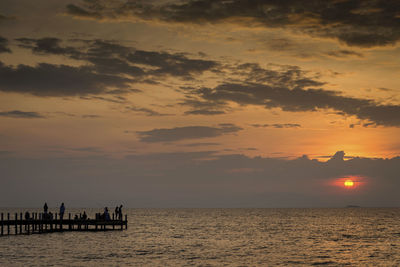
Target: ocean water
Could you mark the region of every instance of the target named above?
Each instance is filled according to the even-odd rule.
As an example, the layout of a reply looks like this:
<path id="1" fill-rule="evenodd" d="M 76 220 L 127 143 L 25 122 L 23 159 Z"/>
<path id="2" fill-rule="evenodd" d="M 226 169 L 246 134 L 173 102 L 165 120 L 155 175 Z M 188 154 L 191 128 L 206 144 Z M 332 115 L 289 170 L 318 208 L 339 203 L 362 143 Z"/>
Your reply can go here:
<path id="1" fill-rule="evenodd" d="M 29 235 L 7 236 L 0 237 L 0 266 L 319 266 L 400 266 L 400 208 L 344 208 L 342 209 L 125 209 L 128 215 L 128 230 L 103 232 L 71 232 Z M 90 217 L 99 210 L 86 209 Z M 21 212 L 26 210 L 4 210 L 0 212 Z"/>

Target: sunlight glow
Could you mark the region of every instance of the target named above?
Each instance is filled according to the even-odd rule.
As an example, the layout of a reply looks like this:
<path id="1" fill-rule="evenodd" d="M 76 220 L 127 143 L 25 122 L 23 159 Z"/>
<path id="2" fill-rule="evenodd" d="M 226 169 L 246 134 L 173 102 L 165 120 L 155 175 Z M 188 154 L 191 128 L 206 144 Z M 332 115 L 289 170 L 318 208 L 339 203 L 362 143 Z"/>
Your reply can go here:
<path id="1" fill-rule="evenodd" d="M 353 180 L 348 179 L 348 181 L 347 179 L 344 183 L 344 186 L 349 188 L 354 186 L 354 184 Z"/>

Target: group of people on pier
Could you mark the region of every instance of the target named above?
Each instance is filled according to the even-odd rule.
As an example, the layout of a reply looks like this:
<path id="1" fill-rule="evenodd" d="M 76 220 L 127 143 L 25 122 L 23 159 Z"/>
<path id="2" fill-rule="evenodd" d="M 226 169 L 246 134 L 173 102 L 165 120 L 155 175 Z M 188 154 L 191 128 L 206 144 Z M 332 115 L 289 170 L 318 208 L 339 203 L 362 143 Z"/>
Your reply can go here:
<path id="1" fill-rule="evenodd" d="M 103 214 L 97 213 L 96 215 L 96 219 L 105 220 L 111 220 L 111 217 L 107 206 L 106 208 L 105 206 Z M 113 215 L 113 219 L 120 220 L 124 219 L 123 218 L 122 209 L 123 205 L 119 205 L 121 206 L 116 206 L 115 211 L 115 218 Z"/>
<path id="2" fill-rule="evenodd" d="M 49 220 L 53 220 L 54 216 L 52 212 L 49 212 L 47 202 L 43 205 L 43 210 L 42 219 Z M 111 220 L 111 218 L 109 211 L 108 212 L 108 207 L 105 207 L 103 213 L 97 213 L 96 215 L 96 219 L 103 220 Z M 119 220 L 123 220 L 122 207 L 124 206 L 122 205 L 118 206 L 116 206 L 115 211 L 115 215 L 112 219 Z M 66 204 L 62 203 L 59 209 L 59 219 L 62 220 L 64 219 L 65 209 L 65 205 Z M 75 215 L 74 220 L 84 220 L 89 219 L 85 211 L 84 210 L 83 214 Z M 25 214 L 25 220 L 33 219 L 28 211 L 26 211 Z"/>
<path id="3" fill-rule="evenodd" d="M 46 201 L 43 207 L 43 211 L 42 218 L 48 220 L 53 220 L 54 218 L 53 213 L 49 211 L 48 206 Z M 112 220 L 109 212 L 108 207 L 105 207 L 103 213 L 97 213 L 96 215 L 96 219 L 105 220 Z M 112 219 L 121 220 L 123 219 L 122 209 L 123 205 L 119 205 L 121 206 L 116 206 L 115 211 L 115 215 Z M 65 205 L 66 204 L 62 203 L 59 209 L 59 215 L 60 220 L 63 220 L 65 212 Z M 84 210 L 83 214 L 75 215 L 74 220 L 84 220 L 89 219 L 85 211 Z M 27 211 L 25 214 L 25 218 L 26 220 L 30 219 L 30 213 Z"/>

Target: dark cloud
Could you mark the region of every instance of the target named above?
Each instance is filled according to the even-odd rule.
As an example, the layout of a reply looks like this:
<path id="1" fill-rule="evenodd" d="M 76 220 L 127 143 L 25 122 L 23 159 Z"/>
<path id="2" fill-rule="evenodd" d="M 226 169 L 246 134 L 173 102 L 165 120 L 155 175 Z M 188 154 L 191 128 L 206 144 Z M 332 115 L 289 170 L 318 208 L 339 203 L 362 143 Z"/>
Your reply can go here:
<path id="1" fill-rule="evenodd" d="M 196 147 L 211 146 L 217 146 L 221 144 L 217 143 L 213 143 L 207 142 L 209 143 L 196 143 L 182 144 L 182 146 L 189 147 Z"/>
<path id="2" fill-rule="evenodd" d="M 214 61 L 192 59 L 182 54 L 173 54 L 165 52 L 145 51 L 121 45 L 113 41 L 95 40 L 77 40 L 69 41 L 70 45 L 65 45 L 61 39 L 47 37 L 39 39 L 25 38 L 16 39 L 21 47 L 31 49 L 33 53 L 44 55 L 59 55 L 89 63 L 79 67 L 63 65 L 58 65 L 41 63 L 35 66 L 20 65 L 16 66 L 7 66 L 0 62 L 0 91 L 8 92 L 29 93 L 38 96 L 84 96 L 104 94 L 113 94 L 114 98 L 100 98 L 118 103 L 124 103 L 125 99 L 120 95 L 141 92 L 141 90 L 131 88 L 132 83 L 142 82 L 147 83 L 156 83 L 165 76 L 173 76 L 185 79 L 193 79 L 194 75 L 213 69 L 219 64 Z M 139 110 L 148 114 L 150 110 Z"/>
<path id="3" fill-rule="evenodd" d="M 358 58 L 363 58 L 364 54 L 356 51 L 345 49 L 331 50 L 327 50 L 320 47 L 308 37 L 309 41 L 301 41 L 301 42 L 286 38 L 282 38 L 264 39 L 266 38 L 258 40 L 262 48 L 256 49 L 250 49 L 249 52 L 256 52 L 266 47 L 270 50 L 281 52 L 283 55 L 287 55 L 303 59 L 324 58 L 327 56 L 331 58 L 337 59 Z"/>
<path id="4" fill-rule="evenodd" d="M 11 111 L 8 111 L 0 112 L 0 116 L 2 117 L 21 118 L 33 119 L 38 118 L 44 118 L 46 117 L 40 114 L 41 113 L 34 112 L 30 112 L 15 110 Z"/>
<path id="5" fill-rule="evenodd" d="M 35 39 L 29 38 L 19 38 L 15 39 L 21 44 L 19 46 L 24 48 L 28 48 L 32 49 L 33 52 L 40 54 L 49 54 L 66 55 L 70 55 L 74 57 L 74 58 L 78 58 L 80 54 L 80 53 L 76 48 L 72 47 L 61 47 L 60 45 L 62 41 L 60 39 L 56 38 L 52 38 L 48 37 L 48 38 Z"/>
<path id="6" fill-rule="evenodd" d="M 174 128 L 155 129 L 148 131 L 137 131 L 140 141 L 145 142 L 151 143 L 156 142 L 171 142 L 189 139 L 210 138 L 215 137 L 227 134 L 236 133 L 242 129 L 242 128 L 232 124 L 220 124 L 219 127 L 195 126 L 178 127 Z"/>
<path id="7" fill-rule="evenodd" d="M 227 113 L 225 111 L 217 110 L 208 110 L 202 109 L 204 110 L 199 109 L 201 110 L 193 110 L 187 111 L 183 114 L 188 115 L 218 115 Z"/>
<path id="8" fill-rule="evenodd" d="M 129 86 L 130 79 L 121 77 L 98 73 L 94 72 L 92 68 L 87 66 L 75 67 L 64 65 L 58 65 L 41 63 L 35 66 L 19 65 L 17 67 L 7 66 L 0 62 L 0 91 L 6 92 L 27 93 L 39 96 L 80 96 L 105 93 L 110 88 L 124 88 Z"/>
<path id="9" fill-rule="evenodd" d="M 127 102 L 125 98 L 120 96 L 117 96 L 113 98 L 98 96 L 81 96 L 80 99 L 85 100 L 98 100 L 112 103 L 121 104 L 125 104 Z M 109 92 L 103 92 L 106 94 Z"/>
<path id="10" fill-rule="evenodd" d="M 302 126 L 300 124 L 286 123 L 284 124 L 252 124 L 253 127 L 258 128 L 265 128 L 269 127 L 278 128 L 298 128 Z"/>
<path id="11" fill-rule="evenodd" d="M 4 52 L 11 53 L 11 51 L 8 46 L 8 40 L 5 38 L 1 36 L 0 37 L 0 53 L 6 53 Z"/>
<path id="12" fill-rule="evenodd" d="M 345 58 L 353 56 L 353 57 L 357 57 L 362 58 L 364 54 L 349 50 L 344 50 L 344 49 L 342 50 L 335 50 L 327 52 L 326 51 L 326 55 L 327 55 L 338 58 Z"/>
<path id="13" fill-rule="evenodd" d="M 199 88 L 196 92 L 191 92 L 198 95 L 204 100 L 208 100 L 214 103 L 218 101 L 223 102 L 234 102 L 243 105 L 258 105 L 267 108 L 280 108 L 284 111 L 295 112 L 325 110 L 332 109 L 343 115 L 355 116 L 362 120 L 368 120 L 377 125 L 400 127 L 400 105 L 382 105 L 372 100 L 348 97 L 342 95 L 338 92 L 319 89 L 308 89 L 296 86 L 292 89 L 282 86 L 274 86 L 256 83 L 225 83 L 219 85 L 214 88 Z"/>
<path id="14" fill-rule="evenodd" d="M 164 75 L 168 74 L 174 76 L 182 77 L 191 78 L 193 74 L 199 74 L 203 72 L 214 68 L 218 65 L 215 61 L 195 59 L 190 59 L 185 56 L 181 54 L 170 54 L 165 52 L 161 52 L 143 51 L 138 50 L 129 55 L 127 59 L 133 63 L 140 64 L 144 64 L 150 66 L 158 68 L 149 73 L 159 75 L 160 74 Z"/>
<path id="15" fill-rule="evenodd" d="M 126 107 L 127 110 L 136 112 L 141 113 L 147 116 L 169 116 L 174 114 L 169 114 L 161 113 L 151 109 L 147 108 L 132 106 L 128 106 L 130 107 Z"/>
<path id="16" fill-rule="evenodd" d="M 269 68 L 262 68 L 259 64 L 255 63 L 246 63 L 235 66 L 233 73 L 239 75 L 240 79 L 238 80 L 243 81 L 257 83 L 265 83 L 276 87 L 283 86 L 289 88 L 295 88 L 316 87 L 324 85 L 325 83 L 320 81 L 313 77 L 308 77 L 308 73 L 297 66 L 280 66 L 279 68 L 275 69 L 271 67 Z"/>
<path id="17" fill-rule="evenodd" d="M 85 114 L 80 117 L 85 118 L 93 119 L 100 118 L 103 116 L 92 114 Z"/>
<path id="18" fill-rule="evenodd" d="M 193 79 L 195 75 L 214 68 L 218 66 L 218 62 L 209 60 L 193 59 L 179 53 L 170 53 L 159 51 L 152 51 L 138 50 L 133 47 L 128 47 L 113 41 L 101 40 L 74 40 L 74 43 L 83 44 L 72 46 L 64 45 L 62 40 L 55 38 L 43 38 L 39 39 L 23 38 L 19 38 L 20 46 L 31 49 L 34 53 L 62 55 L 74 59 L 83 60 L 89 62 L 94 71 L 102 74 L 113 75 L 128 75 L 137 82 L 145 82 L 149 81 L 153 83 L 152 78 L 157 80 L 166 75 L 188 79 Z"/>
<path id="19" fill-rule="evenodd" d="M 400 3 L 395 0 L 386 1 L 382 0 L 320 0 L 314 1 L 292 0 L 286 1 L 264 0 L 245 1 L 241 0 L 220 1 L 208 0 L 192 0 L 177 2 L 155 2 L 132 0 L 119 0 L 111 2 L 104 0 L 84 0 L 81 5 L 67 5 L 67 13 L 76 17 L 103 20 L 122 20 L 132 18 L 139 18 L 145 20 L 160 20 L 165 22 L 202 24 L 209 23 L 221 23 L 226 22 L 235 23 L 250 27 L 255 26 L 262 26 L 268 28 L 285 28 L 315 37 L 333 38 L 349 45 L 363 47 L 382 46 L 396 43 L 400 37 Z"/>
<path id="20" fill-rule="evenodd" d="M 187 106 L 191 107 L 192 109 L 183 113 L 186 115 L 218 115 L 227 113 L 222 109 L 222 107 L 225 109 L 229 108 L 222 102 L 218 102 L 214 103 L 211 101 L 201 101 L 190 96 L 188 96 L 183 102 L 179 103 L 180 105 Z M 180 88 L 184 90 L 187 89 L 191 90 L 195 88 L 182 88 L 184 87 Z"/>
<path id="21" fill-rule="evenodd" d="M 340 92 L 321 89 L 326 83 L 319 81 L 318 73 L 312 76 L 307 72 L 302 70 L 296 66 L 271 66 L 266 69 L 255 63 L 245 63 L 231 67 L 233 78 L 229 80 L 237 82 L 223 82 L 214 88 L 202 87 L 197 88 L 189 87 L 181 87 L 182 93 L 184 91 L 186 98 L 179 104 L 193 108 L 185 113 L 188 114 L 196 113 L 203 114 L 219 114 L 228 111 L 229 103 L 232 102 L 242 106 L 251 105 L 255 105 L 262 106 L 268 109 L 275 108 L 279 108 L 284 111 L 295 112 L 326 110 L 334 110 L 337 114 L 347 116 L 355 116 L 361 120 L 365 120 L 375 125 L 390 126 L 400 127 L 400 106 L 395 104 L 391 105 L 380 104 L 374 100 L 344 96 Z M 288 125 L 275 125 L 274 127 L 288 127 Z"/>

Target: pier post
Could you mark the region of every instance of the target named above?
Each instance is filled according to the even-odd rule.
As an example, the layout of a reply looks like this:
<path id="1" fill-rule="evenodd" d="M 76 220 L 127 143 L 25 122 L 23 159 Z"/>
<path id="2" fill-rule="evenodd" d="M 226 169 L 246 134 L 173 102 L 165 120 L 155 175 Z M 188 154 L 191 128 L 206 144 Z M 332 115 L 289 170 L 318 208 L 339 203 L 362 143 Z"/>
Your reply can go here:
<path id="1" fill-rule="evenodd" d="M 38 232 L 41 233 L 41 227 L 42 213 L 39 213 L 39 217 L 38 228 Z"/>
<path id="2" fill-rule="evenodd" d="M 15 225 L 15 235 L 19 234 L 18 233 L 18 226 L 17 221 L 18 223 L 17 213 L 15 213 L 15 221 L 14 219 L 15 223 L 14 221 Z"/>
<path id="3" fill-rule="evenodd" d="M 20 214 L 20 234 L 22 234 L 22 229 L 23 219 L 22 215 L 23 216 L 21 212 Z"/>
<path id="4" fill-rule="evenodd" d="M 37 229 L 37 213 L 35 213 L 33 225 L 33 228 L 32 233 L 34 233 Z"/>
<path id="5" fill-rule="evenodd" d="M 10 215 L 11 214 L 7 213 L 7 222 L 8 220 L 7 227 L 7 233 L 9 236 L 10 232 L 10 227 L 9 223 L 10 219 Z"/>
<path id="6" fill-rule="evenodd" d="M 30 218 L 29 221 L 25 221 L 27 222 L 26 228 L 27 226 L 26 230 L 27 228 L 27 234 L 30 234 Z"/>
<path id="7" fill-rule="evenodd" d="M 57 228 L 57 213 L 55 213 L 55 221 L 54 226 L 56 230 Z"/>
<path id="8" fill-rule="evenodd" d="M 125 229 L 128 229 L 127 218 L 127 214 L 125 214 Z M 121 217 L 121 219 L 122 219 L 122 218 Z"/>
<path id="9" fill-rule="evenodd" d="M 69 225 L 67 226 L 69 226 L 69 230 L 72 230 L 71 217 L 71 213 L 68 214 L 69 221 Z"/>
<path id="10" fill-rule="evenodd" d="M 112 219 L 114 222 L 114 217 L 116 217 L 114 213 L 112 215 Z M 115 226 L 113 222 L 113 229 L 115 229 Z"/>
<path id="11" fill-rule="evenodd" d="M 3 213 L 1 213 L 1 235 L 3 235 L 3 223 L 4 225 L 3 218 Z"/>
<path id="12" fill-rule="evenodd" d="M 59 217 L 59 229 L 62 230 L 63 228 L 62 222 L 61 219 L 61 214 Z M 57 213 L 56 214 L 57 216 Z"/>

